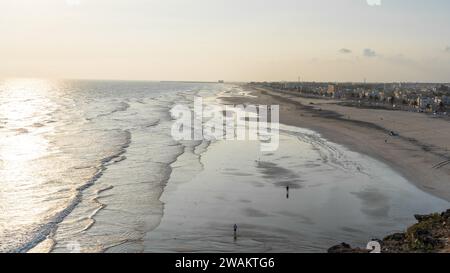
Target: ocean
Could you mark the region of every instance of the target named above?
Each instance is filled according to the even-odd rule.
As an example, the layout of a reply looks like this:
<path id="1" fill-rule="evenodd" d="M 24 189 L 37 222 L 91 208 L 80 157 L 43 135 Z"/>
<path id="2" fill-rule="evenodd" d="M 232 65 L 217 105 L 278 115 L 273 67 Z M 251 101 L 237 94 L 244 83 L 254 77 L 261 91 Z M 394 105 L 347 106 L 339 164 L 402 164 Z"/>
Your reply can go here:
<path id="1" fill-rule="evenodd" d="M 48 80 L 0 80 L 0 252 L 182 252 L 187 251 L 246 252 L 250 251 L 307 252 L 322 252 L 332 245 L 344 241 L 361 244 L 371 236 L 381 236 L 401 229 L 413 222 L 412 214 L 447 210 L 449 203 L 421 191 L 384 164 L 366 156 L 355 153 L 325 139 L 313 131 L 281 125 L 280 149 L 273 152 L 261 152 L 256 141 L 175 141 L 170 132 L 174 121 L 171 110 L 176 105 L 193 105 L 194 97 L 201 96 L 209 104 L 222 104 L 218 97 L 230 95 L 247 96 L 238 85 L 202 83 Z M 234 224 L 239 225 L 239 237 L 236 241 L 230 232 Z"/>

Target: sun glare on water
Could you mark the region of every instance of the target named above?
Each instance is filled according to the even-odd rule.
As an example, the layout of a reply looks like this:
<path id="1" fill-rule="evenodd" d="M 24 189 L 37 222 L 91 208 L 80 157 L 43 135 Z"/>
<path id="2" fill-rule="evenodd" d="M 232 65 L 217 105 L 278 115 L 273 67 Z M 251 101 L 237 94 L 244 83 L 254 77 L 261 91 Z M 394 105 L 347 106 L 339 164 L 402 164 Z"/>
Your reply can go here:
<path id="1" fill-rule="evenodd" d="M 0 85 L 0 122 L 3 130 L 7 129 L 0 141 L 1 145 L 1 159 L 4 161 L 3 166 L 11 161 L 16 161 L 31 160 L 39 157 L 40 154 L 45 151 L 46 146 L 45 141 L 41 136 L 32 132 L 33 129 L 38 129 L 44 126 L 42 123 L 52 106 L 48 94 L 51 90 L 51 86 L 49 82 L 44 80 L 26 80 L 17 79 L 13 80 L 9 80 Z"/>
<path id="2" fill-rule="evenodd" d="M 49 153 L 49 142 L 46 136 L 54 128 L 46 124 L 54 108 L 54 104 L 51 98 L 52 86 L 50 82 L 45 80 L 31 80 L 15 79 L 0 82 L 0 206 L 0 223 L 8 223 L 8 227 L 13 227 L 12 231 L 6 227 L 1 227 L 1 233 L 6 234 L 23 229 L 36 222 L 45 215 L 47 208 L 40 205 L 46 189 L 45 184 L 45 176 L 51 169 L 44 159 Z"/>

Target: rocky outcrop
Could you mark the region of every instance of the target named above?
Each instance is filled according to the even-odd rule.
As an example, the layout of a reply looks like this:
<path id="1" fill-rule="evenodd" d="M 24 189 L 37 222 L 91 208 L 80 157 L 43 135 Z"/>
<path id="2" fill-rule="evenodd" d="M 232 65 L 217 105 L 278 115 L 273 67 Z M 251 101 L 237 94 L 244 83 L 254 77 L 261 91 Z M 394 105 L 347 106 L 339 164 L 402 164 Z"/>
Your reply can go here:
<path id="1" fill-rule="evenodd" d="M 369 250 L 362 249 L 358 248 L 352 248 L 349 244 L 343 243 L 339 244 L 341 245 L 337 245 L 333 247 L 328 250 L 328 253 L 369 253 Z"/>
<path id="2" fill-rule="evenodd" d="M 381 241 L 380 241 L 382 253 L 442 253 L 440 252 L 450 253 L 450 209 L 445 212 L 427 215 L 414 215 L 418 223 L 408 228 L 405 233 L 396 233 L 388 236 Z M 367 253 L 368 250 L 357 248 L 353 248 L 347 244 L 343 243 L 333 247 L 328 250 L 329 253 Z"/>

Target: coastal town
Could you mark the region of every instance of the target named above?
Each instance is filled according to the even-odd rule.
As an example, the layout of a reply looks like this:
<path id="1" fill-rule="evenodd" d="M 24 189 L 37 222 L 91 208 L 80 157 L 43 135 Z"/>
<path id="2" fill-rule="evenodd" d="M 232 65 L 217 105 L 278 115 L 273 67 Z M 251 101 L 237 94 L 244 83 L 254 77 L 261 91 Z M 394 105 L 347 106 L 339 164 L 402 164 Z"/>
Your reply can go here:
<path id="1" fill-rule="evenodd" d="M 272 82 L 250 83 L 253 85 L 289 94 L 314 98 L 334 99 L 340 101 L 343 105 L 361 107 L 365 107 L 398 110 L 427 113 L 442 116 L 448 116 L 448 111 L 450 108 L 450 84 L 424 83 L 335 83 L 303 82 Z"/>

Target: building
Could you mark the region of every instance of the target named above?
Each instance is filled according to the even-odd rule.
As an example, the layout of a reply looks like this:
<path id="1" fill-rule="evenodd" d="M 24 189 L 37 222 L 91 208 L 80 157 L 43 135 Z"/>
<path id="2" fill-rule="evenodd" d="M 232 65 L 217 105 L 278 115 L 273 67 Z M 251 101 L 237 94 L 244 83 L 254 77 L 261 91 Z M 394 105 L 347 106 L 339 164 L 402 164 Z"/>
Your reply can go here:
<path id="1" fill-rule="evenodd" d="M 442 101 L 444 105 L 450 105 L 450 96 L 442 96 L 441 101 Z"/>
<path id="2" fill-rule="evenodd" d="M 328 85 L 328 87 L 327 94 L 331 96 L 335 96 L 334 95 L 337 90 L 337 86 L 332 84 Z"/>
<path id="3" fill-rule="evenodd" d="M 429 108 L 429 106 L 433 104 L 433 99 L 428 97 L 423 97 L 419 96 L 417 99 L 417 106 L 422 109 Z"/>

